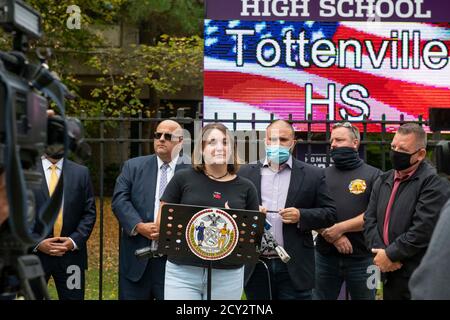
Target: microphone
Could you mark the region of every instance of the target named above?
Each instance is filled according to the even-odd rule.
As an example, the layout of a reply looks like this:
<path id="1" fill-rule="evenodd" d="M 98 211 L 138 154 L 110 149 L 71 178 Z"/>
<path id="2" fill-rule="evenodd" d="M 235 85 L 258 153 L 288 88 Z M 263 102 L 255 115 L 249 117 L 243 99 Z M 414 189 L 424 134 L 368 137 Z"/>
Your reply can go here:
<path id="1" fill-rule="evenodd" d="M 269 229 L 273 226 L 266 220 L 264 227 L 264 233 L 262 237 L 261 248 L 261 253 L 275 251 L 278 255 L 282 261 L 282 262 L 287 263 L 291 258 L 284 248 L 278 244 L 276 240 L 270 232 Z"/>
<path id="2" fill-rule="evenodd" d="M 154 253 L 154 252 L 150 246 L 148 246 L 136 250 L 135 252 L 135 256 L 140 259 L 150 258 L 153 257 Z"/>
<path id="3" fill-rule="evenodd" d="M 155 240 L 153 240 L 150 246 L 144 247 L 136 250 L 135 252 L 135 256 L 140 259 L 145 259 L 158 257 L 162 257 L 164 255 L 156 253 L 158 252 L 158 242 Z"/>

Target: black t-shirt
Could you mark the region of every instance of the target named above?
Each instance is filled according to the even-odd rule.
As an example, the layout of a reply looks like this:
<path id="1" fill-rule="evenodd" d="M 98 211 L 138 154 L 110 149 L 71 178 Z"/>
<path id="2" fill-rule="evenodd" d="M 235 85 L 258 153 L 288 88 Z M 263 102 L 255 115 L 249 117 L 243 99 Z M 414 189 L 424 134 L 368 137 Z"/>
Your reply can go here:
<path id="1" fill-rule="evenodd" d="M 259 210 L 259 201 L 257 191 L 255 187 L 251 181 L 243 177 L 238 176 L 234 179 L 230 181 L 216 181 L 209 178 L 202 172 L 196 171 L 192 168 L 177 171 L 167 186 L 161 200 L 168 203 L 192 205 L 211 207 L 224 208 L 226 201 L 231 209 L 255 210 Z M 207 267 L 209 262 L 196 257 L 190 258 L 177 258 L 171 257 L 168 261 L 178 264 L 203 267 Z M 213 268 L 222 269 L 231 269 L 240 267 L 243 265 L 227 264 L 220 261 L 213 261 Z"/>
<path id="2" fill-rule="evenodd" d="M 364 212 L 367 208 L 369 202 L 373 184 L 382 172 L 378 169 L 364 163 L 363 165 L 353 170 L 340 170 L 333 166 L 327 168 L 325 172 L 326 180 L 330 192 L 330 196 L 335 200 L 337 222 L 344 221 L 355 217 Z M 366 246 L 363 232 L 350 232 L 345 234 L 351 243 L 353 248 L 353 253 L 345 256 L 360 257 L 367 256 L 371 254 Z M 340 255 L 335 246 L 327 242 L 324 238 L 318 235 L 316 248 L 322 254 L 326 255 L 331 254 Z"/>

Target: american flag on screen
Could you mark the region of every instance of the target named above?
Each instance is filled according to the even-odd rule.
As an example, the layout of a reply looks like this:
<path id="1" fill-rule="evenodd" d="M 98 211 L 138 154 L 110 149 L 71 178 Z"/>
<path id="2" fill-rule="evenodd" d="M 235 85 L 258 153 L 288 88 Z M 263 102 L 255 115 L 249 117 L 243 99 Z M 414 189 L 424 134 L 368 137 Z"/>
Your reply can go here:
<path id="1" fill-rule="evenodd" d="M 340 92 L 343 87 L 349 84 L 361 84 L 369 91 L 369 98 L 362 98 L 359 93 L 352 92 L 351 96 L 366 102 L 370 108 L 369 120 L 381 120 L 383 113 L 388 120 L 399 120 L 402 114 L 405 120 L 417 120 L 420 114 L 427 120 L 429 106 L 450 107 L 450 63 L 440 70 L 429 70 L 421 60 L 420 69 L 401 69 L 401 60 L 397 70 L 390 69 L 391 54 L 390 45 L 386 54 L 381 69 L 374 69 L 368 60 L 368 54 L 363 40 L 371 40 L 377 53 L 382 41 L 391 39 L 391 30 L 401 31 L 410 31 L 410 60 L 413 56 L 412 49 L 413 45 L 412 36 L 414 30 L 421 30 L 420 49 L 429 41 L 435 39 L 442 41 L 450 50 L 450 23 L 433 24 L 423 23 L 366 22 L 262 21 L 243 21 L 237 20 L 227 21 L 205 20 L 204 31 L 204 117 L 210 119 L 217 113 L 220 119 L 232 119 L 233 113 L 237 113 L 238 119 L 251 119 L 253 112 L 258 120 L 268 120 L 271 114 L 276 118 L 287 119 L 290 113 L 294 119 L 305 120 L 305 83 L 313 84 L 314 98 L 328 98 L 328 83 L 336 83 L 336 95 L 335 114 L 336 120 L 342 119 L 339 110 L 344 107 L 350 115 L 357 115 L 361 113 L 360 109 L 346 105 L 341 99 Z M 350 46 L 347 52 L 347 67 L 341 68 L 335 65 L 328 68 L 321 68 L 314 66 L 303 68 L 299 66 L 294 68 L 286 66 L 283 39 L 287 30 L 292 30 L 292 39 L 297 39 L 300 32 L 305 30 L 305 38 L 311 41 L 319 39 L 329 39 L 338 46 L 339 40 L 357 39 L 363 44 L 363 68 L 357 70 L 354 63 L 354 51 Z M 281 60 L 275 67 L 263 67 L 256 60 L 256 45 L 263 38 L 274 38 L 281 46 Z M 236 36 L 226 34 L 226 29 L 250 29 L 255 31 L 254 36 L 244 36 L 244 65 L 240 67 L 236 66 Z M 314 105 L 312 115 L 315 120 L 325 119 L 328 111 L 328 106 Z M 269 61 L 274 54 L 272 46 L 264 46 L 262 54 Z M 293 61 L 298 61 L 298 50 L 294 44 L 292 52 Z M 240 125 L 237 129 L 249 129 L 250 125 Z M 402 46 L 399 42 L 398 49 L 400 58 Z M 257 129 L 265 128 L 266 124 L 260 124 Z M 380 129 L 374 125 L 371 130 Z"/>

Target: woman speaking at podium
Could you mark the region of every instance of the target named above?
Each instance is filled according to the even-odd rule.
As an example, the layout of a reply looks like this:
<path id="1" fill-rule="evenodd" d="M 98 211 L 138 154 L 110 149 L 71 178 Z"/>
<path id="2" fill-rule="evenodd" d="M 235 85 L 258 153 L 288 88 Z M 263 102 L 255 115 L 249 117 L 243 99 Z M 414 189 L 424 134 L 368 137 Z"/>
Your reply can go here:
<path id="1" fill-rule="evenodd" d="M 256 188 L 250 181 L 245 178 L 237 176 L 238 166 L 238 158 L 235 145 L 229 132 L 223 124 L 217 123 L 211 123 L 202 128 L 202 139 L 198 139 L 194 149 L 192 160 L 192 167 L 177 172 L 167 186 L 161 198 L 161 206 L 166 203 L 193 205 L 220 208 L 227 208 L 253 210 L 259 210 L 259 202 Z M 210 262 L 199 258 L 170 257 L 167 262 L 166 267 L 164 295 L 165 300 L 206 300 L 207 294 L 207 269 Z M 215 260 L 212 269 L 211 300 L 238 300 L 242 297 L 244 277 L 244 265 L 235 265 L 225 264 Z"/>

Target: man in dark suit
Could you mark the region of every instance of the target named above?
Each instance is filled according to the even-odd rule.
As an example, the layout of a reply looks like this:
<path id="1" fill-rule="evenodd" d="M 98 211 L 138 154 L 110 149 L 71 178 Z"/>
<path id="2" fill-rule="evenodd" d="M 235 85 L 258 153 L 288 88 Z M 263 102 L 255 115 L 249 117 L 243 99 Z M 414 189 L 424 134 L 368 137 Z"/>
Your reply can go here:
<path id="1" fill-rule="evenodd" d="M 246 268 L 246 282 L 245 291 L 248 299 L 311 299 L 315 272 L 314 246 L 312 230 L 329 227 L 336 222 L 334 201 L 329 197 L 323 170 L 300 161 L 293 158 L 291 153 L 295 145 L 295 131 L 287 121 L 277 120 L 267 127 L 266 134 L 266 159 L 262 162 L 247 165 L 240 168 L 239 175 L 250 179 L 257 188 L 262 210 L 267 215 L 267 219 L 272 226 L 270 230 L 278 244 L 283 246 L 292 259 L 284 264 L 275 252 L 267 252 L 261 255 L 259 263 L 254 266 Z"/>
<path id="2" fill-rule="evenodd" d="M 47 150 L 40 167 L 45 178 L 40 189 L 34 191 L 37 211 L 43 207 L 52 193 L 61 175 L 64 174 L 63 204 L 53 229 L 47 238 L 40 242 L 34 249 L 40 259 L 48 281 L 50 277 L 54 279 L 59 299 L 84 300 L 85 282 L 85 271 L 88 265 L 86 243 L 93 229 L 96 218 L 96 211 L 94 194 L 88 168 L 68 160 L 62 159 L 63 154 L 59 152 L 52 152 Z M 39 232 L 37 224 L 34 229 Z"/>
<path id="3" fill-rule="evenodd" d="M 436 174 L 436 170 L 426 162 L 426 134 L 423 128 L 416 124 L 407 123 L 399 127 L 392 141 L 390 155 L 393 169 L 381 175 L 374 185 L 369 204 L 364 216 L 364 231 L 367 244 L 375 255 L 374 262 L 384 274 L 383 296 L 385 300 L 411 299 L 408 287 L 408 282 L 413 272 L 419 265 L 427 249 L 442 207 L 450 196 L 450 188 L 448 183 Z"/>
<path id="4" fill-rule="evenodd" d="M 154 144 L 155 154 L 131 159 L 124 163 L 121 174 L 117 179 L 112 202 L 112 208 L 122 228 L 119 259 L 119 299 L 145 300 L 150 299 L 164 300 L 164 282 L 166 257 L 155 256 L 149 259 L 138 259 L 135 255 L 136 250 L 155 244 L 158 234 L 157 216 L 159 208 L 160 198 L 165 188 L 175 172 L 189 163 L 189 159 L 179 156 L 183 138 L 181 126 L 177 122 L 170 120 L 165 120 L 158 125 L 155 134 Z"/>

